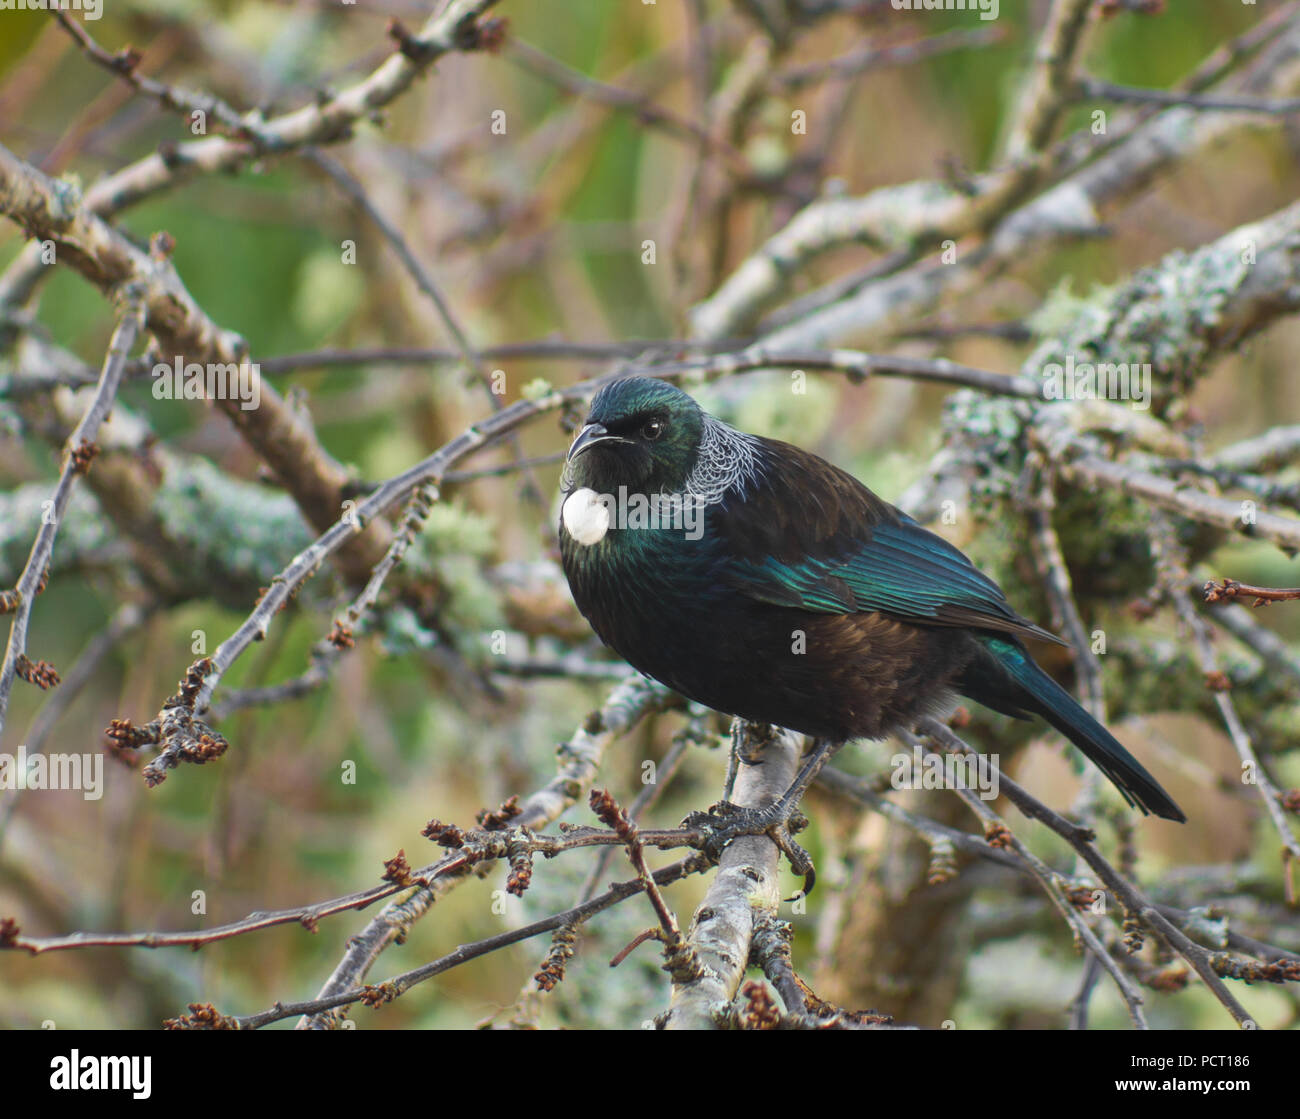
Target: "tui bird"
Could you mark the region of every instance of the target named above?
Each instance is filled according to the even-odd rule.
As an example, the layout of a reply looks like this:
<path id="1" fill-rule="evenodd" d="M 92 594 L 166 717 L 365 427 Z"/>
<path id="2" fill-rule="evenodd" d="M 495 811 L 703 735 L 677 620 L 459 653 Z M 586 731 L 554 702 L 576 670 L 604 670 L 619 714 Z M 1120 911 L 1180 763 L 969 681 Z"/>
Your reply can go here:
<path id="1" fill-rule="evenodd" d="M 559 536 L 564 570 L 577 605 L 602 640 L 640 671 L 698 703 L 735 716 L 802 732 L 837 746 L 852 738 L 879 739 L 951 704 L 955 693 L 1018 719 L 1039 715 L 1074 743 L 1114 784 L 1131 806 L 1182 823 L 1187 817 L 1142 765 L 1029 656 L 1023 638 L 1065 643 L 1014 611 L 999 588 L 956 549 L 830 463 L 793 445 L 740 432 L 703 411 L 689 395 L 664 381 L 635 377 L 612 381 L 600 390 L 567 456 Z"/>

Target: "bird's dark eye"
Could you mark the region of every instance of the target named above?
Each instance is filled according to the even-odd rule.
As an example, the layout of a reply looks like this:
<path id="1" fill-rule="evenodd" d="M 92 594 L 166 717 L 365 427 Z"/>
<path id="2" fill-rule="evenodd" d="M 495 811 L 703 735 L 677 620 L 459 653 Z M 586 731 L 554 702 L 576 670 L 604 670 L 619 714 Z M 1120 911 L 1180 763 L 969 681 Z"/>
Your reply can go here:
<path id="1" fill-rule="evenodd" d="M 653 441 L 658 439 L 662 434 L 665 426 L 663 421 L 659 419 L 651 419 L 644 424 L 641 430 L 642 437 L 649 441 Z"/>

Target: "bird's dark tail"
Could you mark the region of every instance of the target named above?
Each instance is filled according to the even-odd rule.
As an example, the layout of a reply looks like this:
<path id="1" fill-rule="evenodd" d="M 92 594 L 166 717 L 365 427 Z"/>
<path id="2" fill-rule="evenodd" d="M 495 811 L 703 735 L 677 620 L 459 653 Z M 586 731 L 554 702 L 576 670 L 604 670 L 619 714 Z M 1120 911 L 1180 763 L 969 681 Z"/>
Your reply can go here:
<path id="1" fill-rule="evenodd" d="M 1171 821 L 1186 822 L 1186 816 L 1150 773 L 1096 720 L 1038 666 L 1018 640 L 982 633 L 977 639 L 987 655 L 977 656 L 956 685 L 961 694 L 1002 713 L 1023 718 L 1028 713 L 1039 715 L 1077 746 L 1115 785 L 1129 804 Z"/>

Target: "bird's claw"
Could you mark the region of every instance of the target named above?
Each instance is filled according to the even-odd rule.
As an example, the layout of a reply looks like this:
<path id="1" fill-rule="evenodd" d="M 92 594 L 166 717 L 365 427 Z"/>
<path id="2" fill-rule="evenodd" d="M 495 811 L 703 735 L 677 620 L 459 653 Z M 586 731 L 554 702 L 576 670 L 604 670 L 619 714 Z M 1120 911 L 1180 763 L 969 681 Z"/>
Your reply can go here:
<path id="1" fill-rule="evenodd" d="M 702 850 L 715 862 L 734 839 L 751 835 L 767 835 L 787 858 L 794 873 L 805 878 L 802 890 L 787 902 L 810 895 L 816 881 L 816 872 L 811 856 L 794 840 L 793 835 L 805 829 L 809 823 L 807 817 L 797 810 L 784 817 L 780 800 L 758 809 L 742 808 L 728 801 L 720 801 L 706 811 L 693 813 L 683 822 L 686 827 L 701 827 L 706 831 Z"/>

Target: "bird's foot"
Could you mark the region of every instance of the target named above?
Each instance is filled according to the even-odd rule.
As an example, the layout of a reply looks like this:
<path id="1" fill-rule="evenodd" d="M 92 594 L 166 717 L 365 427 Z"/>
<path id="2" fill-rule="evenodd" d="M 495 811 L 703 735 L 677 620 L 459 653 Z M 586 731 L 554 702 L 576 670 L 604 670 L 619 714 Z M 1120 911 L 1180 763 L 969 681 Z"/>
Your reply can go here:
<path id="1" fill-rule="evenodd" d="M 757 809 L 743 808 L 725 800 L 713 805 L 707 811 L 691 813 L 683 823 L 687 828 L 699 828 L 705 831 L 700 849 L 715 863 L 732 840 L 745 836 L 766 835 L 788 859 L 793 872 L 805 878 L 803 888 L 792 900 L 806 896 L 812 891 L 816 878 L 815 868 L 809 853 L 795 841 L 793 836 L 809 826 L 807 816 L 785 804 L 783 799 Z"/>

